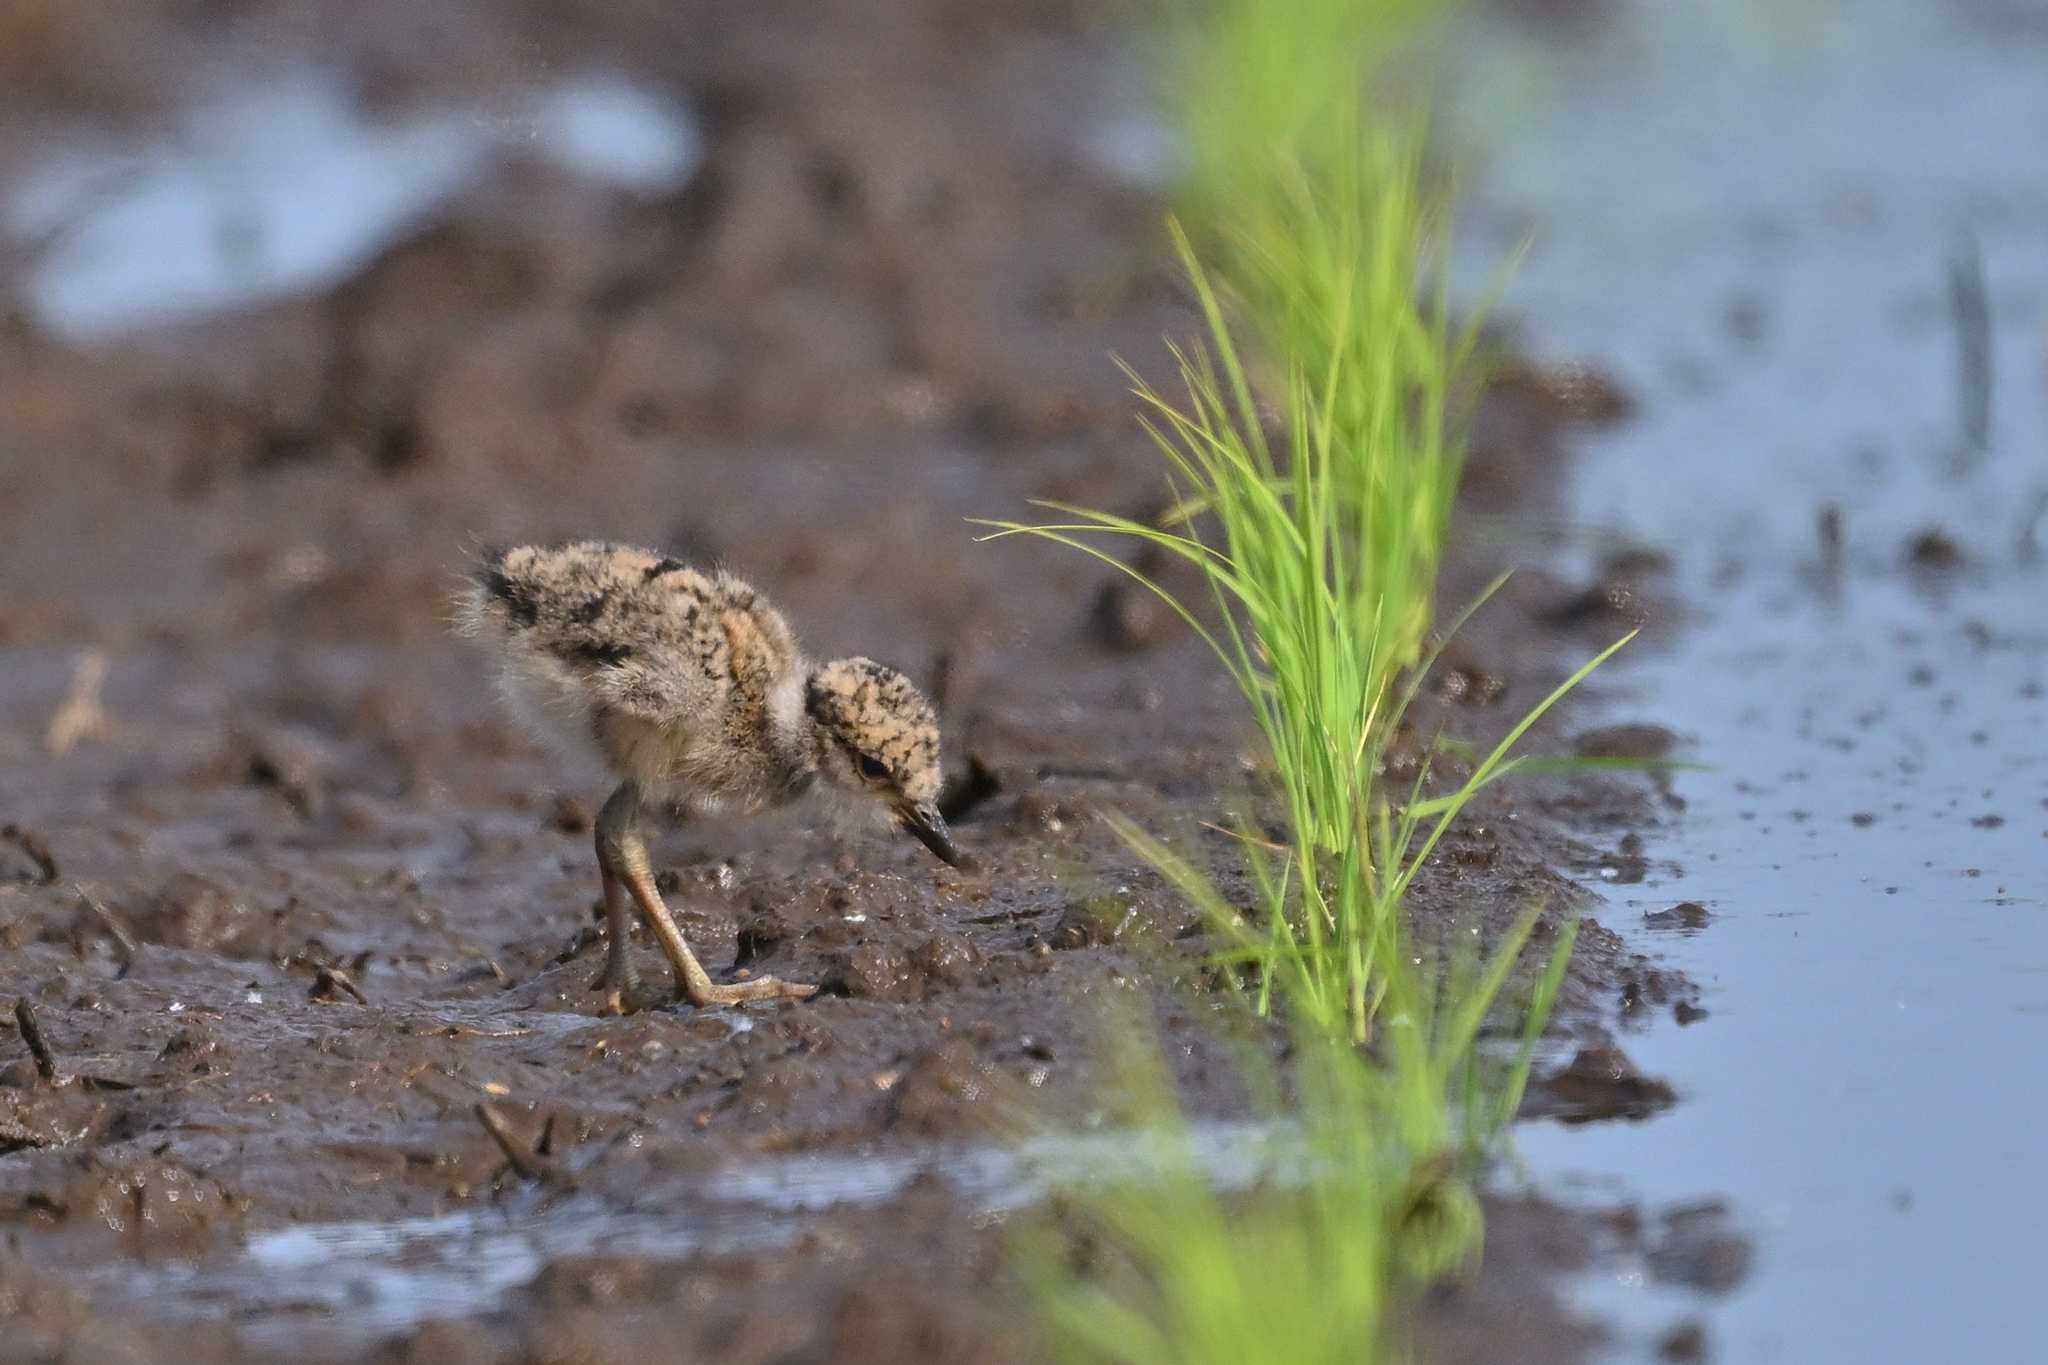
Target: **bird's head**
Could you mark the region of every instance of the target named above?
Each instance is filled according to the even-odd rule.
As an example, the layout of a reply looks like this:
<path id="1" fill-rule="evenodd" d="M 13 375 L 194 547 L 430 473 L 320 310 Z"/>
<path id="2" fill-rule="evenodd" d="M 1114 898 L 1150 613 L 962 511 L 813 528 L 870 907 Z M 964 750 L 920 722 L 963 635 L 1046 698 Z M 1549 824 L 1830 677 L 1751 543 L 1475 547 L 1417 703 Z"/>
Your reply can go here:
<path id="1" fill-rule="evenodd" d="M 937 803 L 942 782 L 937 719 L 932 707 L 902 673 L 863 657 L 835 660 L 816 669 L 807 681 L 804 702 L 821 778 L 835 789 L 865 799 L 891 823 L 920 840 L 939 858 L 956 867 L 968 861 L 954 844 Z"/>

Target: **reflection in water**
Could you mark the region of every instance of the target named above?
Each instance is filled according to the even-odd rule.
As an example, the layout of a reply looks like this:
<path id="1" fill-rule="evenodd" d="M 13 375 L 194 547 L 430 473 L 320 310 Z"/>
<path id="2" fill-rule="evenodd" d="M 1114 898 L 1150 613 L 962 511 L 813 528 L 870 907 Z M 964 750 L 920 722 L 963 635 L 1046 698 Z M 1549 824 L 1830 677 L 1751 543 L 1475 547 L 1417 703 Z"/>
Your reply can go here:
<path id="1" fill-rule="evenodd" d="M 372 119 L 357 107 L 345 85 L 332 75 L 306 71 L 283 83 L 249 90 L 191 113 L 174 131 L 123 147 L 83 146 L 56 153 L 9 190 L 3 230 L 15 239 L 50 242 L 26 292 L 40 320 L 66 337 L 85 339 L 185 315 L 228 309 L 331 283 L 362 264 L 389 240 L 513 154 L 530 155 L 601 183 L 641 193 L 669 189 L 687 179 L 699 156 L 696 128 L 685 111 L 613 76 L 592 76 L 499 98 L 491 104 Z"/>

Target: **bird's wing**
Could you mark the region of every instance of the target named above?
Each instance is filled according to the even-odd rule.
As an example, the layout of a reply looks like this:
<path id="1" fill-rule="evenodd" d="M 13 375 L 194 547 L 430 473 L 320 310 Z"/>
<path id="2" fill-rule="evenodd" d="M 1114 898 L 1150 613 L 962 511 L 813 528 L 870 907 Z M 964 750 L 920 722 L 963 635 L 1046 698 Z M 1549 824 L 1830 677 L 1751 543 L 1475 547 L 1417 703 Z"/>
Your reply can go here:
<path id="1" fill-rule="evenodd" d="M 598 707 L 664 726 L 674 726 L 704 714 L 714 702 L 707 679 L 690 661 L 668 650 L 656 647 L 640 649 L 630 656 L 589 668 L 584 675 L 589 694 Z"/>

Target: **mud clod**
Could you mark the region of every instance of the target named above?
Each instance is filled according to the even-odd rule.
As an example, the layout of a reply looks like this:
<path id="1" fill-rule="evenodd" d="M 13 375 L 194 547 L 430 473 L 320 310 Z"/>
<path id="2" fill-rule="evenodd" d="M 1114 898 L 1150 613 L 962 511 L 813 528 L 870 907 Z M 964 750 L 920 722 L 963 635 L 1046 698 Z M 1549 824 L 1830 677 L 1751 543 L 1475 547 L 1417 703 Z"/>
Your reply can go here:
<path id="1" fill-rule="evenodd" d="M 1910 568 L 1927 571 L 1944 571 L 1956 569 L 1965 562 L 1966 557 L 1960 545 L 1945 531 L 1937 526 L 1920 531 L 1908 541 L 1904 551 L 1904 560 Z"/>
<path id="2" fill-rule="evenodd" d="M 558 794 L 554 799 L 550 810 L 549 823 L 552 828 L 565 835 L 575 835 L 587 833 L 593 828 L 593 818 L 588 806 L 574 795 Z"/>
<path id="3" fill-rule="evenodd" d="M 935 986 L 955 988 L 968 984 L 981 974 L 986 960 L 971 941 L 956 934 L 938 934 L 924 941 L 911 953 L 910 964 L 924 980 L 926 994 Z"/>
<path id="4" fill-rule="evenodd" d="M 298 727 L 276 725 L 236 736 L 234 744 L 251 783 L 276 789 L 291 809 L 302 818 L 315 819 L 325 810 L 328 776 L 336 763 L 332 748 L 316 736 Z"/>
<path id="5" fill-rule="evenodd" d="M 1055 949 L 1071 949 L 1119 943 L 1139 923 L 1140 915 L 1137 905 L 1127 897 L 1103 894 L 1072 901 L 1062 911 L 1048 940 Z"/>
<path id="6" fill-rule="evenodd" d="M 1718 1199 L 1668 1210 L 1661 1219 L 1660 1234 L 1646 1254 L 1652 1274 L 1660 1281 L 1717 1296 L 1732 1291 L 1748 1277 L 1755 1251 L 1747 1239 L 1734 1230 L 1728 1206 Z"/>
<path id="7" fill-rule="evenodd" d="M 1697 1319 L 1688 1319 L 1669 1329 L 1659 1337 L 1656 1348 L 1658 1358 L 1676 1365 L 1695 1365 L 1708 1359 L 1709 1339 L 1705 1326 Z"/>
<path id="8" fill-rule="evenodd" d="M 956 1039 L 916 1057 L 891 1090 L 890 1126 L 929 1136 L 949 1136 L 988 1131 L 999 1123 L 1002 1112 L 1002 1079 L 992 1064 L 982 1059 L 971 1042 Z"/>
<path id="9" fill-rule="evenodd" d="M 1638 885 L 1647 877 L 1649 869 L 1649 861 L 1645 855 L 1643 842 L 1639 834 L 1630 831 L 1619 841 L 1615 850 L 1601 869 L 1604 878 L 1613 883 L 1623 885 Z"/>
<path id="10" fill-rule="evenodd" d="M 110 1241 L 109 1249 L 147 1255 L 187 1253 L 208 1245 L 222 1229 L 237 1226 L 248 1201 L 237 1191 L 172 1159 L 160 1159 L 103 1168 L 94 1163 L 61 1190 L 45 1196 L 43 1217 L 71 1228 L 99 1233 Z"/>
<path id="11" fill-rule="evenodd" d="M 1573 741 L 1574 751 L 1579 757 L 1647 761 L 1668 759 L 1677 748 L 1678 736 L 1663 726 L 1648 724 L 1623 724 L 1583 731 Z"/>
<path id="12" fill-rule="evenodd" d="M 1133 652 L 1148 649 L 1175 638 L 1186 630 L 1185 622 L 1153 592 L 1120 575 L 1102 584 L 1089 614 L 1090 632 L 1096 641 L 1114 652 Z"/>
<path id="13" fill-rule="evenodd" d="M 1577 631 L 1583 630 L 1624 631 L 1642 626 L 1647 619 L 1648 609 L 1637 585 L 1630 577 L 1602 577 L 1545 608 L 1543 616 L 1547 623 L 1560 630 Z"/>
<path id="14" fill-rule="evenodd" d="M 1439 667 L 1434 674 L 1436 693 L 1446 701 L 1471 706 L 1489 706 L 1498 701 L 1508 686 L 1507 678 L 1473 665 L 1454 664 Z"/>
<path id="15" fill-rule="evenodd" d="M 850 950 L 827 979 L 827 986 L 834 991 L 853 997 L 897 1002 L 917 999 L 921 994 L 918 984 L 920 977 L 907 952 L 875 943 L 864 943 Z"/>
<path id="16" fill-rule="evenodd" d="M 1632 417 L 1638 405 L 1621 383 L 1588 363 L 1567 361 L 1548 365 L 1517 363 L 1504 366 L 1493 381 L 1502 390 L 1526 394 L 1552 407 L 1564 420 L 1597 428 L 1616 425 Z"/>
<path id="17" fill-rule="evenodd" d="M 158 1053 L 159 1061 L 184 1061 L 205 1058 L 217 1053 L 221 1046 L 218 1034 L 210 1027 L 199 1022 L 181 1026 L 164 1044 Z"/>
<path id="18" fill-rule="evenodd" d="M 928 937 L 909 950 L 876 943 L 862 943 L 844 953 L 826 982 L 829 989 L 848 996 L 895 1002 L 913 1002 L 927 999 L 936 993 L 957 989 L 976 980 L 986 965 L 982 954 L 971 941 L 957 934 L 941 933 Z"/>
<path id="19" fill-rule="evenodd" d="M 1643 1075 L 1619 1049 L 1607 1044 L 1581 1048 L 1568 1065 L 1532 1084 L 1522 1112 L 1526 1117 L 1552 1117 L 1571 1124 L 1613 1119 L 1642 1120 L 1676 1103 L 1676 1094 L 1665 1081 Z"/>
<path id="20" fill-rule="evenodd" d="M 1713 917 L 1706 907 L 1697 902 L 1685 901 L 1664 910 L 1644 913 L 1643 920 L 1645 927 L 1663 931 L 1694 932 L 1704 928 Z"/>
<path id="21" fill-rule="evenodd" d="M 283 937 L 276 917 L 258 911 L 244 898 L 208 878 L 183 871 L 173 876 L 130 919 L 141 941 L 174 948 L 216 953 L 229 958 L 264 959 L 283 957 Z"/>

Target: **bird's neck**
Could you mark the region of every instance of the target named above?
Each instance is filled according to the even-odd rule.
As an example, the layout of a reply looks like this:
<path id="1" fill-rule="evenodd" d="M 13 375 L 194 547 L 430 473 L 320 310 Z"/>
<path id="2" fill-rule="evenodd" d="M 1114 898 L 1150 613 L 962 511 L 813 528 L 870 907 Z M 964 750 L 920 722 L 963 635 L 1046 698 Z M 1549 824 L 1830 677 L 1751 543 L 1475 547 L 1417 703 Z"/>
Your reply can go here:
<path id="1" fill-rule="evenodd" d="M 767 747 L 779 777 L 778 788 L 785 793 L 784 800 L 792 800 L 809 790 L 818 774 L 824 740 L 818 728 L 805 711 L 804 697 L 809 675 L 808 670 L 800 670 L 771 695 L 768 708 Z"/>

